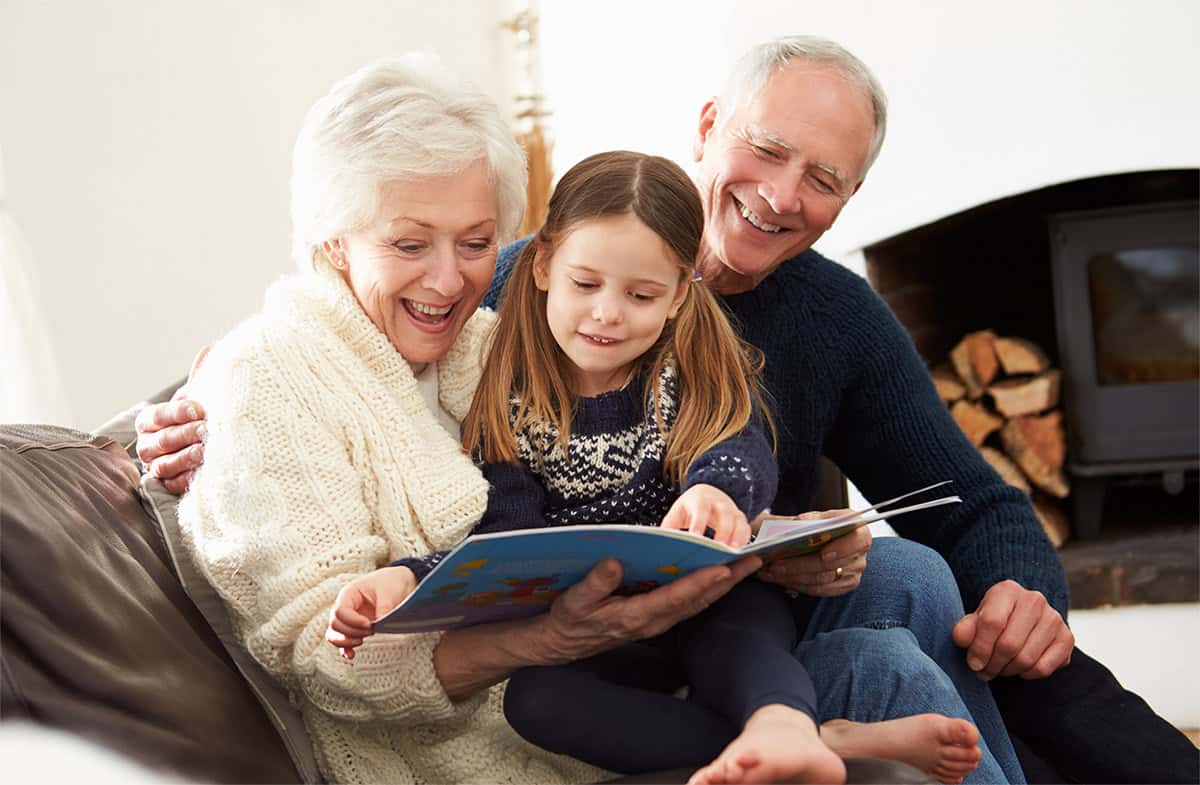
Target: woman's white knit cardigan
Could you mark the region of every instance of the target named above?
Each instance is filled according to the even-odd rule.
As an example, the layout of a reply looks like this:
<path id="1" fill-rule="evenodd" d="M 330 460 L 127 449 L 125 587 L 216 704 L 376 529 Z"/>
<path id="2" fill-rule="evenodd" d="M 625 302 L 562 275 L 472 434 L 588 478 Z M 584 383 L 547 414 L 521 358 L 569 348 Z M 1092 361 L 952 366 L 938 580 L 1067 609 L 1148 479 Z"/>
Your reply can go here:
<path id="1" fill-rule="evenodd" d="M 600 781 L 606 774 L 573 760 L 545 752 L 522 741 L 502 718 L 500 686 L 458 703 L 451 702 L 435 676 L 431 656 L 441 634 L 381 635 L 368 639 L 351 662 L 323 639 L 333 599 L 349 580 L 398 558 L 452 547 L 470 532 L 484 510 L 488 488 L 480 473 L 426 407 L 409 366 L 367 317 L 341 279 L 325 267 L 317 272 L 282 281 L 269 288 L 262 311 L 217 343 L 192 386 L 192 396 L 205 405 L 208 421 L 205 462 L 180 506 L 180 521 L 194 562 L 226 601 L 241 639 L 253 656 L 285 685 L 301 710 L 326 778 L 337 783 L 536 783 Z M 441 407 L 461 422 L 475 390 L 494 315 L 481 311 L 469 320 L 451 352 L 436 365 Z"/>

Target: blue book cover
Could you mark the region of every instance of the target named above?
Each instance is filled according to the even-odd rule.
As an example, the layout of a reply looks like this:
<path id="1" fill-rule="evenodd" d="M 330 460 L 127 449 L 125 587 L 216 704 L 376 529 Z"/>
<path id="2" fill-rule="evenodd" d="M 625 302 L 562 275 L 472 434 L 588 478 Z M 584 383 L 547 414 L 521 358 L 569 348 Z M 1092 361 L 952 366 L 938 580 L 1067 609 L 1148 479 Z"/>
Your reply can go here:
<path id="1" fill-rule="evenodd" d="M 903 513 L 960 501 L 958 496 L 948 496 L 883 512 L 880 508 L 946 483 L 939 483 L 864 509 L 819 519 L 765 516 L 754 540 L 738 549 L 695 534 L 649 526 L 619 525 L 576 525 L 470 536 L 437 565 L 406 600 L 374 624 L 376 633 L 410 633 L 449 629 L 536 615 L 546 611 L 558 595 L 579 581 L 599 562 L 612 557 L 621 563 L 624 575 L 619 594 L 634 594 L 652 590 L 702 567 L 727 563 L 748 555 L 759 555 L 766 561 L 810 553 L 863 525 Z"/>

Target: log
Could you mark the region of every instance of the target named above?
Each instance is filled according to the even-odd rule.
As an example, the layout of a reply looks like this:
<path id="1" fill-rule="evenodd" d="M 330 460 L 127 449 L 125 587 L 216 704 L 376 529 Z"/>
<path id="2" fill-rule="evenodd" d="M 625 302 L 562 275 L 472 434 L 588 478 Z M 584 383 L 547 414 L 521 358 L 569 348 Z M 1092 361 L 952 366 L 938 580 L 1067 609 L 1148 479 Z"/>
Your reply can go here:
<path id="1" fill-rule="evenodd" d="M 952 405 L 951 410 L 952 416 L 974 446 L 979 447 L 990 434 L 1000 428 L 1004 423 L 1003 419 L 988 411 L 982 404 L 960 399 Z"/>
<path id="2" fill-rule="evenodd" d="M 1049 369 L 1050 363 L 1046 354 L 1034 343 L 1025 339 L 1014 337 L 1000 337 L 993 340 L 993 349 L 1005 373 L 1009 375 L 1028 374 L 1039 374 Z"/>
<path id="3" fill-rule="evenodd" d="M 943 364 L 934 368 L 931 372 L 931 376 L 940 399 L 947 404 L 951 404 L 959 400 L 965 395 L 966 389 L 957 375 L 948 364 Z"/>
<path id="4" fill-rule="evenodd" d="M 1017 379 L 1007 379 L 993 383 L 987 389 L 997 412 L 1007 418 L 1044 412 L 1058 405 L 1060 393 L 1061 372 L 1055 369 L 1033 377 Z"/>
<path id="5" fill-rule="evenodd" d="M 1062 469 L 1065 453 L 1065 437 L 1062 426 L 1062 413 L 1055 410 L 1041 416 L 1022 416 L 1008 420 L 1000 430 L 1001 441 L 1005 451 L 1016 463 L 1036 487 L 1058 498 L 1065 498 L 1071 490 Z"/>
<path id="6" fill-rule="evenodd" d="M 1039 492 L 1034 492 L 1031 500 L 1035 513 L 1052 544 L 1056 549 L 1060 549 L 1067 541 L 1070 535 L 1070 523 L 1067 514 L 1056 500 L 1050 498 Z"/>
<path id="7" fill-rule="evenodd" d="M 978 399 L 995 377 L 999 367 L 998 361 L 993 346 L 996 335 L 988 329 L 968 334 L 950 351 L 950 361 L 955 371 L 963 382 L 966 388 L 967 397 L 973 400 Z"/>
<path id="8" fill-rule="evenodd" d="M 982 446 L 978 448 L 984 458 L 1007 484 L 1018 488 L 1027 494 L 1031 494 L 1032 490 L 1030 485 L 1022 471 L 1009 457 L 999 450 L 988 446 Z"/>

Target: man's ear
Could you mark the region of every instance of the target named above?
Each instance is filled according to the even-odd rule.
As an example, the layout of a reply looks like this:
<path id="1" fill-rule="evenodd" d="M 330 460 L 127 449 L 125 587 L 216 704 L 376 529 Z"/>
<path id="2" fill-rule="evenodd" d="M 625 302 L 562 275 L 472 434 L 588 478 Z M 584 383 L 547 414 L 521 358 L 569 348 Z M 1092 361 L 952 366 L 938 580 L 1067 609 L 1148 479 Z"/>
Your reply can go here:
<path id="1" fill-rule="evenodd" d="M 322 249 L 325 254 L 334 268 L 340 270 L 345 270 L 347 265 L 344 248 L 340 238 L 336 238 L 322 243 Z"/>
<path id="2" fill-rule="evenodd" d="M 865 180 L 865 178 L 859 180 L 855 185 L 851 193 L 851 196 L 855 195 Z"/>
<path id="3" fill-rule="evenodd" d="M 698 162 L 702 160 L 703 156 L 704 146 L 709 134 L 714 130 L 719 111 L 716 98 L 714 97 L 705 103 L 701 110 L 698 127 L 693 143 L 693 161 Z"/>

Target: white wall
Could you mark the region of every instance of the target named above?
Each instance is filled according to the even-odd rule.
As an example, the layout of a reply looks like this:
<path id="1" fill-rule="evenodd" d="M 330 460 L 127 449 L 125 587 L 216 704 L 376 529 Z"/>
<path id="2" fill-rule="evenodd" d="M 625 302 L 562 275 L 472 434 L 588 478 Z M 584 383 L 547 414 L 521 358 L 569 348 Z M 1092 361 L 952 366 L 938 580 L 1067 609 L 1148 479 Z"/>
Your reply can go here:
<path id="1" fill-rule="evenodd" d="M 628 149 L 665 156 L 687 166 L 691 155 L 691 140 L 702 106 L 721 79 L 727 63 L 727 24 L 735 0 L 609 0 L 603 3 L 580 3 L 569 0 L 542 0 L 542 54 L 543 78 L 554 138 L 553 165 L 557 175 L 588 155 L 612 149 Z"/>
<path id="2" fill-rule="evenodd" d="M 1200 729 L 1200 679 L 1195 678 L 1200 660 L 1200 603 L 1181 603 L 1106 608 L 1072 611 L 1069 615 L 1078 646 L 1107 667 L 1116 675 L 1124 687 L 1142 697 L 1159 715 L 1179 728 Z"/>
<path id="3" fill-rule="evenodd" d="M 510 104 L 510 34 L 498 27 L 511 5 L 507 0 L 357 0 L 345 3 L 292 0 L 135 1 L 49 3 L 36 0 L 5 0 L 0 6 L 0 146 L 5 158 L 7 203 L 32 249 L 34 297 L 57 353 L 74 420 L 63 424 L 92 428 L 111 413 L 185 374 L 194 352 L 256 308 L 266 284 L 291 268 L 288 258 L 287 176 L 291 146 L 305 109 L 335 81 L 371 58 L 414 48 L 435 48 L 446 62 L 505 105 Z M 4 335 L 3 352 L 15 337 Z"/>
<path id="4" fill-rule="evenodd" d="M 861 246 L 980 203 L 1047 184 L 1116 171 L 1200 165 L 1200 4 L 1190 0 L 1021 0 L 889 2 L 874 0 L 743 0 L 708 4 L 612 0 L 601 15 L 589 5 L 558 1 L 545 8 L 548 38 L 544 64 L 558 142 L 555 164 L 559 172 L 584 155 L 623 145 L 689 162 L 691 136 L 703 99 L 719 89 L 720 77 L 731 57 L 762 40 L 785 33 L 809 33 L 834 38 L 863 59 L 878 75 L 890 97 L 889 137 L 865 185 L 817 248 L 839 259 Z"/>
<path id="5" fill-rule="evenodd" d="M 360 0 L 340 5 L 307 0 L 65 3 L 7 0 L 0 5 L 0 146 L 6 161 L 7 208 L 19 223 L 32 251 L 34 298 L 48 328 L 76 426 L 91 427 L 112 411 L 184 373 L 194 351 L 255 308 L 264 285 L 287 270 L 286 172 L 290 146 L 304 110 L 332 81 L 371 57 L 410 48 L 429 47 L 504 103 L 511 97 L 509 34 L 498 29 L 514 0 Z M 877 70 L 892 99 L 891 134 L 872 176 L 818 248 L 840 259 L 862 245 L 978 202 L 1051 182 L 1121 169 L 1196 165 L 1200 159 L 1200 56 L 1193 42 L 1200 25 L 1200 5 L 1190 0 L 1088 0 L 896 3 L 816 0 L 611 0 L 603 4 L 542 0 L 542 61 L 558 172 L 593 151 L 625 147 L 666 155 L 686 164 L 699 107 L 716 88 L 732 53 L 786 30 L 822 33 L 846 44 Z"/>

